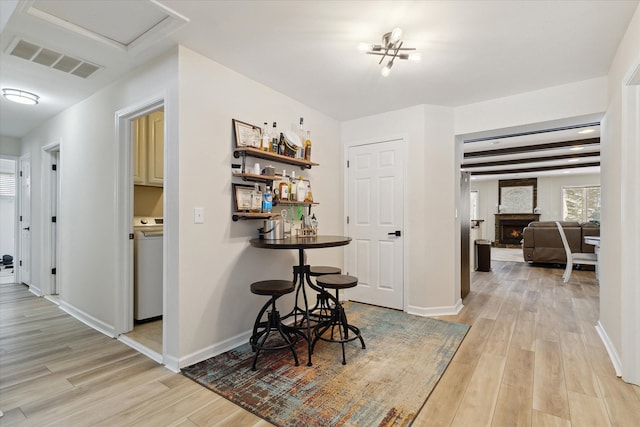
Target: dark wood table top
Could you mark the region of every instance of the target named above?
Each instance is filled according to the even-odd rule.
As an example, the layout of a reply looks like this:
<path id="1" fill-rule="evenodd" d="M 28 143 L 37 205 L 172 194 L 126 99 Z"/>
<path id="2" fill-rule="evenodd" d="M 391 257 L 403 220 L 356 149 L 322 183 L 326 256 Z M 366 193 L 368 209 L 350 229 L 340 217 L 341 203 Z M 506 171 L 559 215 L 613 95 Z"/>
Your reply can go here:
<path id="1" fill-rule="evenodd" d="M 345 236 L 323 235 L 318 235 L 316 236 L 292 236 L 277 240 L 255 238 L 250 240 L 251 245 L 258 248 L 281 249 L 305 249 L 322 248 L 342 246 L 349 244 L 352 238 Z"/>

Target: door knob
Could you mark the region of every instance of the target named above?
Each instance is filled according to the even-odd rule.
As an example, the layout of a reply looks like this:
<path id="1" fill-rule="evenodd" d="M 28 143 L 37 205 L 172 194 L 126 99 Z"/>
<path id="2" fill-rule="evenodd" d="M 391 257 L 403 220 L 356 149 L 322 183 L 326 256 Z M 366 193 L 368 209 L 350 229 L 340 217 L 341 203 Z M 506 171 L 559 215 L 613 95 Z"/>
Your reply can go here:
<path id="1" fill-rule="evenodd" d="M 23 230 L 28 231 L 30 230 L 30 227 L 25 227 L 27 228 L 23 228 Z"/>
<path id="2" fill-rule="evenodd" d="M 396 232 L 391 232 L 387 234 L 390 236 L 395 236 L 400 237 L 401 235 L 401 231 L 399 230 L 394 231 Z"/>

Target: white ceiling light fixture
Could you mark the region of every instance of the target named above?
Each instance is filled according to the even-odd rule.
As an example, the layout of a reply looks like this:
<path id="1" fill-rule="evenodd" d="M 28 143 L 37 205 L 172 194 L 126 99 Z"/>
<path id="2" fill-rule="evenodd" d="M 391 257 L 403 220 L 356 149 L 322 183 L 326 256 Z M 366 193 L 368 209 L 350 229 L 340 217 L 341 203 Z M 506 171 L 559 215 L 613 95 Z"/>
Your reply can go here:
<path id="1" fill-rule="evenodd" d="M 22 104 L 33 105 L 38 104 L 39 96 L 30 92 L 25 91 L 17 89 L 3 88 L 2 93 L 5 98 L 10 101 Z"/>
<path id="2" fill-rule="evenodd" d="M 381 73 L 385 77 L 389 75 L 394 63 L 395 59 L 412 60 L 420 60 L 420 55 L 416 52 L 409 54 L 408 52 L 417 50 L 414 48 L 403 47 L 402 34 L 402 30 L 399 28 L 394 28 L 391 32 L 385 33 L 382 37 L 382 44 L 369 44 L 361 43 L 359 46 L 359 50 L 367 54 L 382 56 L 379 62 L 381 65 L 386 58 L 390 58 L 386 65 L 382 68 Z"/>

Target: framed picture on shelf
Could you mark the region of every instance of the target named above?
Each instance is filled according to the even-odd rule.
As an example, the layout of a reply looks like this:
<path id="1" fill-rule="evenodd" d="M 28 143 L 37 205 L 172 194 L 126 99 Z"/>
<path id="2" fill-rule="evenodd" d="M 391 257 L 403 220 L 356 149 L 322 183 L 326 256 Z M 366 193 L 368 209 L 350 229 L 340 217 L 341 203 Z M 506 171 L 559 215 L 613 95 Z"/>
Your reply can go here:
<path id="1" fill-rule="evenodd" d="M 234 212 L 249 212 L 251 207 L 251 193 L 255 187 L 249 185 L 233 184 L 234 206 Z"/>
<path id="2" fill-rule="evenodd" d="M 260 140 L 262 135 L 262 131 L 260 127 L 234 119 L 232 119 L 234 129 L 234 133 L 236 148 L 243 147 L 250 147 L 259 148 L 260 144 Z"/>

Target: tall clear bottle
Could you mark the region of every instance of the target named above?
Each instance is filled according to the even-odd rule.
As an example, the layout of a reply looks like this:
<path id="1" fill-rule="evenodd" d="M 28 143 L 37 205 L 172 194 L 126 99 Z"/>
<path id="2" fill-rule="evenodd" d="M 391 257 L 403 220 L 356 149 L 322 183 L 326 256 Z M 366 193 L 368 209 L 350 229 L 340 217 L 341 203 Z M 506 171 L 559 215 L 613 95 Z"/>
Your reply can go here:
<path id="1" fill-rule="evenodd" d="M 307 161 L 311 161 L 311 147 L 312 145 L 310 135 L 310 131 L 307 131 L 306 139 L 304 143 L 304 159 Z"/>
<path id="2" fill-rule="evenodd" d="M 300 141 L 301 147 L 299 147 L 296 153 L 296 157 L 304 158 L 304 144 L 306 136 L 306 133 L 303 126 L 303 117 L 300 117 L 299 128 L 298 126 L 297 135 L 298 136 Z"/>
<path id="3" fill-rule="evenodd" d="M 263 128 L 262 135 L 260 143 L 260 150 L 263 151 L 269 151 L 270 141 L 270 136 L 267 122 L 264 122 L 264 126 Z"/>
<path id="4" fill-rule="evenodd" d="M 291 171 L 291 178 L 289 182 L 289 200 L 294 201 L 298 200 L 297 199 L 297 186 L 295 180 L 295 171 Z"/>
<path id="5" fill-rule="evenodd" d="M 262 206 L 262 193 L 258 184 L 256 183 L 253 190 L 250 194 L 250 212 L 255 213 L 260 213 Z"/>

